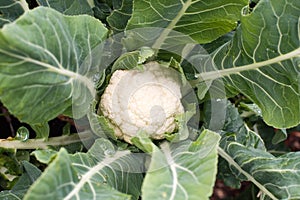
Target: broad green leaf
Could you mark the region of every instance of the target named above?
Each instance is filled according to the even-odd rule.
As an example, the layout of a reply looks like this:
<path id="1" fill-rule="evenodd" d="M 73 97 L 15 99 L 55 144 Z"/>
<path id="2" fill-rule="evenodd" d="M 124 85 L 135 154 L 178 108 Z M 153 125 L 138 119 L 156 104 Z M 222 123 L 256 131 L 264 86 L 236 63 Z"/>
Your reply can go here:
<path id="1" fill-rule="evenodd" d="M 250 147 L 246 147 L 240 144 L 233 142 L 227 148 L 228 155 L 221 153 L 222 157 L 226 157 L 228 162 L 235 167 L 237 167 L 237 170 L 244 175 L 251 181 L 258 186 L 262 193 L 270 198 L 275 199 L 300 199 L 300 182 L 299 184 L 300 176 L 300 169 L 299 165 L 300 155 L 298 152 L 289 153 L 278 157 L 273 156 L 273 155 L 262 150 L 256 149 Z"/>
<path id="2" fill-rule="evenodd" d="M 106 36 L 107 30 L 99 21 L 88 16 L 65 16 L 52 9 L 43 7 L 40 7 L 28 12 L 13 23 L 6 26 L 0 31 L 0 77 L 1 81 L 0 90 L 0 99 L 10 111 L 13 114 L 19 119 L 30 124 L 38 124 L 46 122 L 61 114 L 70 114 L 70 109 L 71 105 L 79 107 L 83 104 L 87 104 L 79 113 L 84 115 L 90 102 L 88 100 L 90 94 L 89 92 L 94 90 L 93 84 L 87 76 L 91 68 L 95 64 L 92 55 L 92 51 Z M 79 99 L 72 105 L 72 99 Z M 77 93 L 74 95 L 75 88 Z"/>
<path id="3" fill-rule="evenodd" d="M 240 25 L 232 41 L 228 43 L 218 50 L 213 56 L 214 61 L 219 71 L 208 73 L 203 73 L 202 78 L 207 79 L 216 78 L 220 76 L 226 76 L 226 83 L 248 97 L 261 108 L 263 118 L 267 124 L 279 128 L 286 128 L 294 126 L 300 123 L 300 100 L 299 96 L 300 90 L 300 72 L 299 68 L 300 46 L 299 24 L 300 12 L 300 1 L 289 1 L 261 0 L 256 6 L 252 13 L 242 16 Z"/>
<path id="4" fill-rule="evenodd" d="M 123 0 L 121 8 L 113 11 L 109 17 L 107 17 L 107 21 L 110 26 L 116 33 L 124 31 L 128 22 L 129 18 L 130 19 L 132 12 L 133 0 Z"/>
<path id="5" fill-rule="evenodd" d="M 75 15 L 84 14 L 93 15 L 93 13 L 91 5 L 90 5 L 88 0 L 45 0 L 37 0 L 37 1 L 39 5 L 52 8 L 64 14 L 69 15 Z"/>
<path id="6" fill-rule="evenodd" d="M 38 180 L 34 183 L 25 196 L 25 200 L 45 199 L 43 198 L 52 199 L 112 199 L 110 200 L 118 199 L 123 200 L 132 198 L 133 199 L 138 199 L 142 180 L 141 167 L 141 157 L 136 157 L 128 151 L 116 151 L 111 143 L 107 140 L 102 138 L 96 141 L 95 143 L 88 153 L 77 153 L 73 155 L 67 154 L 66 150 L 62 149 L 57 155 L 54 161 L 49 166 Z"/>
<path id="7" fill-rule="evenodd" d="M 15 20 L 26 11 L 29 10 L 28 6 L 25 0 L 1 0 L 0 3 L 0 29 L 4 24 L 12 22 Z"/>
<path id="8" fill-rule="evenodd" d="M 199 43 L 207 43 L 212 41 L 236 28 L 237 22 L 240 18 L 242 8 L 247 5 L 248 1 L 246 0 L 225 0 L 221 1 L 201 0 L 188 0 L 184 1 L 176 0 L 163 1 L 151 0 L 146 0 L 142 1 L 134 1 L 132 16 L 127 25 L 126 30 L 129 30 L 139 28 L 151 27 L 162 28 L 163 30 L 157 39 L 154 45 L 155 48 L 160 46 L 167 37 L 173 37 L 169 34 L 171 30 L 180 32 L 184 35 L 189 36 Z"/>
<path id="9" fill-rule="evenodd" d="M 139 199 L 140 193 L 143 177 L 142 173 L 144 172 L 144 154 L 132 153 L 128 150 L 122 151 L 116 151 L 116 146 L 113 146 L 112 143 L 107 140 L 102 138 L 103 139 L 98 139 L 88 153 L 89 155 L 94 157 L 101 162 L 94 166 L 92 164 L 93 169 L 98 169 L 102 175 L 97 174 L 92 176 L 92 178 L 96 182 L 102 181 L 115 189 L 127 194 L 132 195 L 131 199 Z M 86 170 L 83 169 L 84 167 L 80 161 L 87 159 L 85 163 L 90 162 L 90 158 L 87 157 L 83 154 L 78 154 L 78 157 L 73 155 L 72 161 L 77 168 L 83 176 L 82 172 L 86 173 Z"/>
<path id="10" fill-rule="evenodd" d="M 142 198 L 146 200 L 159 199 L 174 199 L 179 200 L 188 199 L 190 200 L 207 199 L 211 196 L 217 170 L 217 148 L 219 139 L 219 135 L 206 129 L 196 141 L 182 141 L 178 143 L 170 143 L 172 144 L 165 143 L 161 145 L 161 150 L 152 143 L 152 155 L 151 162 L 142 187 Z"/>

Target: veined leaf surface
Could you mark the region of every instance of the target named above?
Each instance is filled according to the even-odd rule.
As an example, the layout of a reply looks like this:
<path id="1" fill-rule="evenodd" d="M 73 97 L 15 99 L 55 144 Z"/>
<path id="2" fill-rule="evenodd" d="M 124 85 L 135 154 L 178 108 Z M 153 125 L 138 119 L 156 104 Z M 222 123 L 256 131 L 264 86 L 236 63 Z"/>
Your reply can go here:
<path id="1" fill-rule="evenodd" d="M 98 139 L 88 153 L 78 153 L 73 155 L 69 155 L 64 148 L 59 152 L 56 158 L 49 166 L 42 175 L 32 186 L 28 191 L 25 197 L 25 200 L 51 199 L 62 199 L 66 200 L 77 199 L 83 199 L 81 200 L 92 199 L 125 200 L 130 199 L 138 199 L 140 193 L 140 189 L 143 177 L 141 173 L 142 172 L 141 163 L 143 159 L 130 153 L 130 151 L 116 151 L 111 143 L 107 140 L 102 138 L 103 139 Z"/>
<path id="2" fill-rule="evenodd" d="M 246 147 L 238 143 L 234 142 L 229 144 L 226 150 L 227 150 L 228 154 L 224 153 L 222 150 L 218 152 L 220 152 L 222 157 L 226 159 L 230 165 L 232 165 L 236 168 L 238 172 L 244 175 L 251 181 L 258 186 L 262 193 L 264 198 L 279 199 L 300 199 L 300 183 L 299 185 L 300 173 L 299 162 L 300 156 L 299 152 L 295 152 L 286 154 L 279 157 L 276 157 L 269 153 L 259 149 L 255 149 L 250 147 Z"/>
<path id="3" fill-rule="evenodd" d="M 72 101 L 72 97 L 74 90 L 82 90 L 81 96 L 83 104 L 86 97 L 84 88 L 90 87 L 93 91 L 93 84 L 86 76 L 93 65 L 93 61 L 85 59 L 92 54 L 92 50 L 106 37 L 107 30 L 99 21 L 88 16 L 65 16 L 49 8 L 40 7 L 33 10 L 29 11 L 15 22 L 4 26 L 0 33 L 0 99 L 10 111 L 13 114 L 21 120 L 30 124 L 36 124 L 46 122 L 60 114 L 70 114 L 66 110 L 71 107 Z"/>
<path id="4" fill-rule="evenodd" d="M 249 2 L 246 0 L 225 0 L 221 1 L 201 0 L 170 0 L 166 1 L 150 0 L 144 0 L 142 1 L 134 1 L 132 17 L 129 21 L 126 29 L 128 30 L 137 28 L 154 27 L 165 29 L 158 38 L 154 46 L 161 45 L 168 36 L 171 30 L 180 32 L 181 33 L 192 38 L 199 43 L 207 43 L 234 29 L 236 26 L 241 14 L 240 10 Z"/>
<path id="5" fill-rule="evenodd" d="M 240 92 L 246 95 L 261 108 L 263 118 L 267 124 L 280 128 L 285 128 L 295 126 L 300 123 L 300 70 L 299 66 L 300 60 L 300 1 L 287 0 L 279 2 L 275 0 L 261 0 L 251 14 L 245 14 L 241 19 L 241 24 L 236 33 L 233 39 L 222 47 L 213 55 L 213 59 L 219 71 L 215 71 L 201 74 L 203 79 L 212 79 L 220 77 L 226 77 L 226 82 Z"/>
<path id="6" fill-rule="evenodd" d="M 93 15 L 92 7 L 93 6 L 88 3 L 91 1 L 85 0 L 75 0 L 77 1 L 71 0 L 58 0 L 60 1 L 54 0 L 37 0 L 38 3 L 42 6 L 49 7 L 54 9 L 64 14 L 69 15 L 73 15 L 86 14 Z"/>
<path id="7" fill-rule="evenodd" d="M 208 199 L 211 194 L 215 179 L 217 167 L 217 147 L 220 136 L 212 131 L 204 130 L 196 141 L 183 141 L 171 144 L 164 143 L 159 150 L 149 139 L 141 142 L 144 146 L 144 148 L 149 150 L 151 145 L 152 151 L 152 155 L 151 162 L 142 187 L 142 198 L 146 200 L 159 199 L 186 200 Z"/>
<path id="8" fill-rule="evenodd" d="M 1 12 L 0 19 L 0 26 L 1 28 L 4 24 L 12 22 L 15 20 L 27 10 L 29 9 L 27 4 L 25 0 L 4 0 L 0 1 L 0 14 Z"/>

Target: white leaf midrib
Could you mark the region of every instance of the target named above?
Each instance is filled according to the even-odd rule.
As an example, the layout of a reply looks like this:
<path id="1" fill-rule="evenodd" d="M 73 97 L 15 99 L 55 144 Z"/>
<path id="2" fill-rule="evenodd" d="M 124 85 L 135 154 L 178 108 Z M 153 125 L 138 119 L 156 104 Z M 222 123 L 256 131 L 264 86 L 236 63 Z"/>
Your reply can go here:
<path id="1" fill-rule="evenodd" d="M 89 169 L 89 170 L 87 173 L 83 174 L 80 180 L 75 186 L 63 200 L 68 200 L 72 199 L 73 196 L 77 194 L 86 183 L 88 183 L 91 178 L 101 170 L 105 167 L 109 166 L 117 160 L 131 153 L 128 151 L 120 151 L 115 154 L 114 157 L 107 157 L 104 159 L 99 163 L 93 167 Z"/>
<path id="2" fill-rule="evenodd" d="M 254 177 L 247 172 L 242 169 L 238 163 L 236 163 L 234 159 L 223 150 L 222 148 L 218 147 L 218 154 L 223 158 L 231 165 L 233 166 L 240 172 L 245 176 L 248 177 L 246 178 L 258 187 L 258 188 L 272 199 L 274 200 L 278 200 L 268 189 L 256 180 L 255 181 Z"/>
<path id="3" fill-rule="evenodd" d="M 78 80 L 82 83 L 88 88 L 92 95 L 93 96 L 95 95 L 95 91 L 93 82 L 91 80 L 84 76 L 75 72 L 63 68 L 59 62 L 58 64 L 60 65 L 57 67 L 47 63 L 42 62 L 38 60 L 23 56 L 12 53 L 2 49 L 0 49 L 0 53 L 6 54 L 7 55 L 29 63 L 35 64 L 43 67 L 47 69 L 47 71 L 56 73 L 57 74 L 58 74 L 69 77 L 72 80 Z"/>
<path id="4" fill-rule="evenodd" d="M 175 26 L 185 13 L 186 11 L 192 3 L 192 0 L 189 0 L 184 3 L 182 1 L 182 7 L 181 9 L 176 16 L 162 32 L 158 39 L 155 42 L 152 47 L 155 49 L 160 49 L 161 45 L 162 45 L 166 38 L 174 28 Z"/>

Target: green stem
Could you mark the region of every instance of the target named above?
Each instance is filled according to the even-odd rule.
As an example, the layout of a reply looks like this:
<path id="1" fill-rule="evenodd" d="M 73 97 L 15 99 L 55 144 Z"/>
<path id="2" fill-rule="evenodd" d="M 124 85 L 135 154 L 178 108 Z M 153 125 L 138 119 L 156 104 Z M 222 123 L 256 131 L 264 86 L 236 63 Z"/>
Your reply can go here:
<path id="1" fill-rule="evenodd" d="M 291 59 L 291 58 L 300 56 L 300 48 L 295 49 L 295 50 L 285 54 L 282 54 L 274 58 L 263 61 L 241 66 L 235 66 L 231 68 L 224 69 L 213 71 L 207 72 L 203 72 L 199 74 L 195 75 L 198 77 L 197 81 L 199 82 L 203 81 L 214 80 L 222 77 L 227 76 L 234 74 L 238 74 L 241 72 L 250 70 L 254 70 L 264 66 L 270 65 L 272 64 L 281 62 L 285 60 Z"/>
<path id="2" fill-rule="evenodd" d="M 171 21 L 167 27 L 165 27 L 158 39 L 155 42 L 152 47 L 152 48 L 156 49 L 160 49 L 163 43 L 166 39 L 170 33 L 174 28 L 178 22 L 182 17 L 186 11 L 192 3 L 192 0 L 189 0 L 182 4 L 182 8 L 181 9 L 178 13 L 176 17 Z"/>
<path id="3" fill-rule="evenodd" d="M 87 0 L 87 2 L 91 8 L 94 8 L 95 7 L 94 0 Z"/>
<path id="4" fill-rule="evenodd" d="M 0 140 L 0 148 L 21 149 L 47 149 L 49 145 L 50 146 L 57 146 L 66 145 L 83 141 L 87 140 L 92 138 L 93 134 L 89 131 L 85 131 L 87 132 L 83 132 L 76 134 L 67 135 L 56 137 L 52 137 L 45 141 L 45 139 L 29 139 L 25 141 L 13 140 L 8 140 L 6 139 Z"/>
<path id="5" fill-rule="evenodd" d="M 20 0 L 20 3 L 25 12 L 30 10 L 26 1 L 27 0 Z"/>
<path id="6" fill-rule="evenodd" d="M 257 186 L 261 191 L 267 195 L 272 199 L 274 200 L 278 200 L 278 198 L 277 198 L 268 190 L 260 183 L 254 179 L 252 175 L 251 175 L 247 172 L 242 169 L 235 161 L 232 157 L 225 152 L 222 148 L 218 147 L 218 154 L 223 158 L 231 165 L 235 167 L 235 168 L 245 176 L 247 177 L 247 179 Z"/>

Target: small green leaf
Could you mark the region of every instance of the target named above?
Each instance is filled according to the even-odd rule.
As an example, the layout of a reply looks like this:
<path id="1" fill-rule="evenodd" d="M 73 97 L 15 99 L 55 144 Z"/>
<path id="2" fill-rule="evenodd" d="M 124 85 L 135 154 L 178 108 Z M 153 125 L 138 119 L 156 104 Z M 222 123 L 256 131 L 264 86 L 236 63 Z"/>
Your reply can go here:
<path id="1" fill-rule="evenodd" d="M 112 68 L 112 72 L 117 71 L 115 70 L 130 69 L 137 68 L 139 64 L 143 64 L 147 59 L 154 55 L 154 51 L 150 48 L 146 47 L 143 47 L 139 50 L 122 54 L 114 63 L 114 64 Z"/>
<path id="2" fill-rule="evenodd" d="M 136 136 L 131 139 L 131 142 L 140 149 L 146 153 L 150 153 L 152 152 L 154 147 L 152 142 L 150 138 L 149 139 L 149 135 L 145 132 L 141 131 L 142 132 L 138 132 Z"/>
<path id="3" fill-rule="evenodd" d="M 46 149 L 44 150 L 36 150 L 31 153 L 31 155 L 35 156 L 36 159 L 40 162 L 45 164 L 49 164 L 55 157 L 57 155 L 57 151 L 50 149 Z"/>
<path id="4" fill-rule="evenodd" d="M 275 134 L 273 138 L 272 137 L 272 142 L 273 144 L 277 144 L 285 140 L 286 140 L 287 136 L 287 132 L 286 129 L 277 129 L 275 132 Z"/>
<path id="5" fill-rule="evenodd" d="M 50 131 L 50 128 L 47 122 L 46 123 L 32 124 L 31 126 L 33 130 L 34 130 L 36 134 L 36 138 L 43 138 L 47 139 L 49 135 Z"/>

